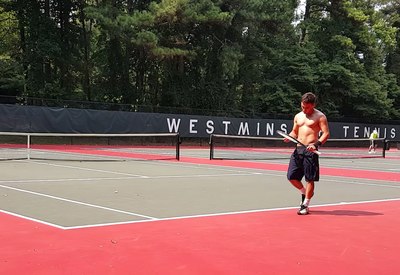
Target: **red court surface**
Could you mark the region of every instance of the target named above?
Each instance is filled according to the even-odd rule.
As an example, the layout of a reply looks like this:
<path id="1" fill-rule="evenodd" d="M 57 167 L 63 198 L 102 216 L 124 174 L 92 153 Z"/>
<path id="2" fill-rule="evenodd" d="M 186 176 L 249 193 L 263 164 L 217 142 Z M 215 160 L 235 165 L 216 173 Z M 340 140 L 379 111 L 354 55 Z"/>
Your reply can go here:
<path id="1" fill-rule="evenodd" d="M 171 219 L 118 225 L 64 230 L 0 212 L 0 274 L 158 274 L 227 274 L 231 275 L 278 274 L 314 275 L 343 274 L 359 274 L 368 275 L 397 274 L 400 269 L 400 262 L 397 258 L 400 241 L 400 199 L 395 200 L 352 204 L 343 204 L 327 206 L 311 206 L 311 215 L 301 216 L 296 215 L 297 209 L 281 209 L 203 217 Z M 320 170 L 325 175 L 352 177 L 400 182 L 400 173 L 324 167 Z M 244 161 L 221 161 L 183 157 L 181 162 L 269 170 L 286 171 L 287 165 L 281 164 L 248 162 Z"/>
<path id="2" fill-rule="evenodd" d="M 145 222 L 121 225 L 69 230 L 61 230 L 6 214 L 0 213 L 1 226 L 0 231 L 0 274 L 208 274 L 386 274 L 397 274 L 400 269 L 400 263 L 397 258 L 400 241 L 399 233 L 400 217 L 400 200 L 393 201 L 318 207 L 313 207 L 311 215 L 298 217 L 293 209 L 257 212 L 253 213 Z"/>

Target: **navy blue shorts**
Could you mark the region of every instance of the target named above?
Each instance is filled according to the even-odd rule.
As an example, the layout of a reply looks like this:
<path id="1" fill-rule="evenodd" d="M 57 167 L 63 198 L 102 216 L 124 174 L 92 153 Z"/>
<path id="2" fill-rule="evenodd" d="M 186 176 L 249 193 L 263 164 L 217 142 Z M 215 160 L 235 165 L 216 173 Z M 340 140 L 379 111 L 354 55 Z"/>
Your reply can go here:
<path id="1" fill-rule="evenodd" d="M 313 153 L 307 150 L 303 147 L 297 147 L 294 151 L 291 156 L 289 165 L 287 175 L 288 180 L 293 180 L 293 179 L 301 181 L 304 176 L 307 182 L 312 181 L 319 181 L 319 158 L 318 154 Z"/>

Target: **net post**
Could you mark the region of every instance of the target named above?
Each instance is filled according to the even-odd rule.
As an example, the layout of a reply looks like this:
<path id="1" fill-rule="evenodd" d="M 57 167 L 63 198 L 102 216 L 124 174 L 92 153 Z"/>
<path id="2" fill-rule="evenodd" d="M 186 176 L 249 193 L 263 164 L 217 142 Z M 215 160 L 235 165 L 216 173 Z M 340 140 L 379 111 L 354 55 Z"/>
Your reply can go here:
<path id="1" fill-rule="evenodd" d="M 30 160 L 31 148 L 30 149 L 31 145 L 31 135 L 29 134 L 27 134 L 27 159 Z"/>
<path id="2" fill-rule="evenodd" d="M 210 160 L 213 160 L 214 156 L 214 147 L 213 136 L 215 135 L 211 134 L 210 137 L 209 141 L 210 149 L 210 157 L 209 155 Z"/>
<path id="3" fill-rule="evenodd" d="M 176 138 L 176 158 L 179 162 L 180 158 L 180 145 L 181 141 L 179 133 L 177 133 Z"/>
<path id="4" fill-rule="evenodd" d="M 387 140 L 385 137 L 383 140 L 383 152 L 382 155 L 384 159 L 386 155 L 387 144 Z"/>

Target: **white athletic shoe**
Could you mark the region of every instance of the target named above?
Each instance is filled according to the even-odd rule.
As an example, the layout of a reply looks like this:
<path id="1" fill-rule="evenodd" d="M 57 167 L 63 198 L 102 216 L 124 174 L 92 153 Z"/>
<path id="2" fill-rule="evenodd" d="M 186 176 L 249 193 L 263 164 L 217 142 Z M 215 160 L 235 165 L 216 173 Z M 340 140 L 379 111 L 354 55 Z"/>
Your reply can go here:
<path id="1" fill-rule="evenodd" d="M 300 208 L 297 213 L 299 215 L 305 215 L 309 214 L 309 210 L 308 206 L 302 205 L 301 204 Z"/>

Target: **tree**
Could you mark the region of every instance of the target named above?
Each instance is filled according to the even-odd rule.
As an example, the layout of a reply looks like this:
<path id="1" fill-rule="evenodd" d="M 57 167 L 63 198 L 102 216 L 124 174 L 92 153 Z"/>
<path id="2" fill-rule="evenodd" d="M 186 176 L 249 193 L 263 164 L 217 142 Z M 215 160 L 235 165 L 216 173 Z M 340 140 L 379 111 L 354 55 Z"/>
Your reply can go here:
<path id="1" fill-rule="evenodd" d="M 399 26 L 399 3 L 389 0 L 307 0 L 302 15 L 297 15 L 298 0 L 147 0 L 141 1 L 119 0 L 1 0 L 0 34 L 7 35 L 0 43 L 0 90 L 7 94 L 54 99 L 57 105 L 68 106 L 63 99 L 85 100 L 125 104 L 126 110 L 143 110 L 141 106 L 148 106 L 148 110 L 159 110 L 164 107 L 185 108 L 184 112 L 195 112 L 199 109 L 208 109 L 207 114 L 246 116 L 259 116 L 261 112 L 276 116 L 291 115 L 298 110 L 299 97 L 306 91 L 314 91 L 320 98 L 319 108 L 331 117 L 370 117 L 379 119 L 400 118 L 400 67 L 398 30 Z"/>
<path id="2" fill-rule="evenodd" d="M 310 41 L 316 44 L 318 49 L 317 53 L 318 57 L 322 62 L 317 71 L 319 75 L 315 89 L 323 100 L 322 106 L 329 115 L 346 116 L 354 116 L 359 115 L 384 119 L 393 113 L 393 100 L 389 97 L 390 93 L 389 89 L 396 89 L 393 85 L 389 85 L 391 76 L 386 74 L 384 67 L 386 49 L 394 45 L 394 36 L 396 30 L 385 22 L 376 9 L 374 3 L 363 1 L 334 0 L 329 3 L 314 0 L 307 2 L 309 15 L 303 27 L 303 37 L 305 28 Z"/>
<path id="3" fill-rule="evenodd" d="M 11 103 L 16 101 L 10 96 L 18 96 L 22 94 L 24 85 L 23 72 L 23 68 L 19 62 L 18 39 L 17 33 L 18 27 L 17 20 L 14 12 L 9 9 L 9 3 L 2 1 L 0 4 L 0 96 L 9 96 L 11 97 L 1 99 L 3 103 Z"/>
<path id="4" fill-rule="evenodd" d="M 400 92 L 399 88 L 400 82 L 400 21 L 399 13 L 400 15 L 400 3 L 397 1 L 391 1 L 382 1 L 380 7 L 381 12 L 383 17 L 392 27 L 396 29 L 396 43 L 394 47 L 389 49 L 386 57 L 386 69 L 388 73 L 392 75 L 392 77 L 388 79 L 387 83 L 389 96 L 393 101 L 393 109 L 391 112 L 391 117 L 400 118 Z"/>

